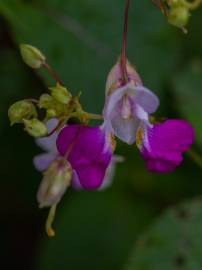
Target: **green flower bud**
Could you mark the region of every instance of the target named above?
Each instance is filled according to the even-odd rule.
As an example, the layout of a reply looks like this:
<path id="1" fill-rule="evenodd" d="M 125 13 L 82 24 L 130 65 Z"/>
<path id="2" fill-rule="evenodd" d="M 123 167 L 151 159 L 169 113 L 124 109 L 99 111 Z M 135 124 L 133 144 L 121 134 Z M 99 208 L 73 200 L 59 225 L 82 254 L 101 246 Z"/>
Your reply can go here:
<path id="1" fill-rule="evenodd" d="M 50 109 L 54 107 L 54 101 L 53 97 L 52 97 L 48 94 L 44 94 L 40 96 L 39 103 L 39 108 L 48 109 Z"/>
<path id="2" fill-rule="evenodd" d="M 72 177 L 72 170 L 71 166 L 66 159 L 62 158 L 53 161 L 45 173 L 37 194 L 37 199 L 39 203 L 40 208 L 46 207 L 50 207 L 58 203 L 59 202 L 69 186 L 70 186 Z"/>
<path id="3" fill-rule="evenodd" d="M 51 90 L 51 94 L 54 99 L 63 104 L 67 104 L 71 101 L 72 97 L 71 93 L 64 87 L 59 84 L 57 84 L 56 87 L 54 87 L 48 88 Z"/>
<path id="4" fill-rule="evenodd" d="M 48 109 L 46 112 L 46 120 L 51 119 L 57 117 L 57 112 L 53 109 Z"/>
<path id="5" fill-rule="evenodd" d="M 190 15 L 190 13 L 187 7 L 181 6 L 172 7 L 171 8 L 168 15 L 168 19 L 169 23 L 180 28 L 184 28 L 188 23 Z"/>
<path id="6" fill-rule="evenodd" d="M 30 67 L 34 69 L 36 69 L 40 68 L 45 61 L 46 60 L 44 55 L 36 48 L 30 45 L 24 44 L 22 44 L 21 43 L 20 48 L 21 55 L 25 63 Z"/>
<path id="7" fill-rule="evenodd" d="M 28 119 L 32 117 L 36 118 L 37 116 L 37 112 L 35 107 L 32 102 L 26 101 L 19 101 L 10 106 L 10 107 L 8 111 L 8 116 L 12 126 L 13 124 L 18 123 L 22 123 L 23 121 L 23 119 Z"/>
<path id="8" fill-rule="evenodd" d="M 30 135 L 34 137 L 40 137 L 45 136 L 49 133 L 48 132 L 46 125 L 42 122 L 37 119 L 33 119 L 29 120 L 23 119 L 24 125 L 25 125 L 25 129 L 28 133 Z"/>

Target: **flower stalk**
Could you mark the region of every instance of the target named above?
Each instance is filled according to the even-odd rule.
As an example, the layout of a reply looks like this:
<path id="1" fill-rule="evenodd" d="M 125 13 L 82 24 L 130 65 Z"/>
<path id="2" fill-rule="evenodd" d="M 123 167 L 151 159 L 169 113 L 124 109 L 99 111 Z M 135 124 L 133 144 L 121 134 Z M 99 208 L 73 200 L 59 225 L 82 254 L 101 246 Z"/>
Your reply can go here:
<path id="1" fill-rule="evenodd" d="M 125 6 L 124 19 L 123 39 L 122 47 L 121 60 L 121 67 L 123 83 L 126 84 L 128 82 L 127 65 L 126 50 L 127 46 L 127 42 L 128 24 L 128 19 L 130 3 L 130 0 L 126 0 Z"/>

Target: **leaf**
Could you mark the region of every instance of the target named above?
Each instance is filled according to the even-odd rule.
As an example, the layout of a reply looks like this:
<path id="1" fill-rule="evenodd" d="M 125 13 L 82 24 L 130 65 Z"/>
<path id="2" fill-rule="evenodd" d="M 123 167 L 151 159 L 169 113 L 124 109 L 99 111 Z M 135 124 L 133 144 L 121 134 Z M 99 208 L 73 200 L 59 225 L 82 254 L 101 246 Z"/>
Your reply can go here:
<path id="1" fill-rule="evenodd" d="M 202 98 L 202 64 L 198 61 L 194 61 L 184 68 L 184 70 L 177 75 L 174 81 L 174 89 L 176 97 L 176 102 L 178 110 L 182 113 L 183 117 L 189 121 L 193 126 L 195 130 L 195 138 L 197 143 L 202 147 L 202 124 L 201 120 L 202 110 L 201 102 Z"/>
<path id="2" fill-rule="evenodd" d="M 40 249 L 39 265 L 37 269 L 45 269 L 52 270 L 58 268 L 61 270 L 71 269 L 78 270 L 82 269 L 111 270 L 117 270 L 122 268 L 134 241 L 140 231 L 146 226 L 153 215 L 152 207 L 140 200 L 132 198 L 129 194 L 121 194 L 112 188 L 104 192 L 81 192 L 72 194 L 68 194 L 62 204 L 58 206 L 59 211 L 54 226 L 56 230 L 56 236 L 52 239 L 46 239 Z"/>
<path id="3" fill-rule="evenodd" d="M 150 229 L 141 236 L 136 243 L 131 259 L 126 268 L 128 270 L 163 270 L 179 269 L 188 270 L 198 270 L 202 269 L 202 247 L 201 243 L 202 233 L 202 202 L 201 198 L 196 200 L 190 201 L 173 208 L 167 211 L 152 225 Z"/>
<path id="4" fill-rule="evenodd" d="M 29 43 L 37 47 L 46 55 L 49 62 L 58 72 L 67 86 L 71 90 L 75 93 L 81 90 L 83 93 L 82 100 L 86 109 L 95 112 L 101 112 L 104 101 L 104 92 L 106 76 L 110 69 L 117 59 L 121 51 L 122 23 L 124 5 L 122 0 L 114 0 L 109 3 L 107 0 L 90 0 L 68 1 L 64 0 L 56 1 L 34 1 L 34 3 L 26 3 L 23 1 L 11 0 L 0 3 L 0 11 L 10 23 L 13 35 L 17 43 Z M 155 91 L 160 93 L 162 83 L 173 70 L 179 57 L 178 51 L 179 51 L 180 40 L 171 29 L 159 11 L 155 9 L 149 1 L 139 1 L 141 2 L 131 4 L 129 36 L 128 45 L 128 56 L 132 63 L 136 65 L 146 85 Z M 47 77 L 40 73 L 48 82 Z"/>

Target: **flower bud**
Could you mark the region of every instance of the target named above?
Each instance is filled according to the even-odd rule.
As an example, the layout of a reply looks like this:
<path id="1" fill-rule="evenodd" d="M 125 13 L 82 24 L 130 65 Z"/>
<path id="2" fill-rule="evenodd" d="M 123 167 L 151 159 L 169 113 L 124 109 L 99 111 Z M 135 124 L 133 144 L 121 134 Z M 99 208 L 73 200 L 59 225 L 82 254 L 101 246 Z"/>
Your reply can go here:
<path id="1" fill-rule="evenodd" d="M 41 208 L 46 207 L 50 207 L 58 203 L 61 199 L 68 187 L 70 186 L 72 177 L 72 170 L 71 166 L 66 159 L 62 158 L 60 158 L 54 161 L 53 161 L 47 170 L 44 174 L 44 176 L 39 188 L 37 196 L 37 199 L 39 203 L 39 207 Z"/>
<path id="2" fill-rule="evenodd" d="M 25 129 L 28 133 L 30 135 L 34 137 L 42 137 L 47 135 L 48 133 L 48 131 L 46 125 L 42 122 L 35 118 L 30 120 L 23 119 L 24 125 L 25 125 Z"/>
<path id="3" fill-rule="evenodd" d="M 23 121 L 23 119 L 28 119 L 32 117 L 37 117 L 37 112 L 35 107 L 32 102 L 26 101 L 19 101 L 10 106 L 10 107 L 8 111 L 8 116 L 12 126 L 13 124 L 18 123 L 22 123 Z"/>
<path id="4" fill-rule="evenodd" d="M 57 84 L 56 87 L 48 88 L 51 90 L 51 94 L 53 98 L 59 102 L 64 104 L 68 104 L 70 101 L 72 97 L 71 93 L 64 87 L 59 84 Z"/>
<path id="5" fill-rule="evenodd" d="M 50 109 L 54 107 L 54 101 L 53 97 L 48 94 L 44 94 L 40 96 L 39 103 L 39 108 L 48 109 Z"/>
<path id="6" fill-rule="evenodd" d="M 123 77 L 121 69 L 121 65 L 119 60 L 112 68 L 107 78 L 106 87 L 106 95 L 110 95 L 113 90 L 118 88 L 121 86 Z M 133 81 L 135 85 L 142 85 L 142 83 L 141 79 L 139 75 L 133 66 L 127 60 L 127 72 L 129 80 Z"/>
<path id="7" fill-rule="evenodd" d="M 44 55 L 36 48 L 30 45 L 24 44 L 22 44 L 21 43 L 20 48 L 21 55 L 25 63 L 30 67 L 34 69 L 36 69 L 40 68 L 45 61 L 46 60 Z"/>
<path id="8" fill-rule="evenodd" d="M 168 22 L 171 24 L 180 28 L 184 28 L 188 23 L 190 15 L 189 9 L 187 7 L 183 6 L 172 6 L 170 10 L 168 16 Z"/>

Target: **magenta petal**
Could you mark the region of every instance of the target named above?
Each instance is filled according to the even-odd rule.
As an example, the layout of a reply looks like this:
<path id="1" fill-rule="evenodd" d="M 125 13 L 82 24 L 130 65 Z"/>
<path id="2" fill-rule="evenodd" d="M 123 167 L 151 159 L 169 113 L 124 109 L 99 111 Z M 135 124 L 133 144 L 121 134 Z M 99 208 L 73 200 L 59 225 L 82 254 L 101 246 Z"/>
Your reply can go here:
<path id="1" fill-rule="evenodd" d="M 72 125 L 62 129 L 57 139 L 57 144 L 58 150 L 61 155 L 67 155 L 68 160 L 71 164 L 72 168 L 76 171 L 80 183 L 83 188 L 88 189 L 96 189 L 100 187 L 104 178 L 105 172 L 110 162 L 112 154 L 112 150 L 104 130 L 99 127 L 89 127 L 77 125 Z"/>
<path id="2" fill-rule="evenodd" d="M 193 129 L 190 124 L 185 121 L 181 120 L 168 120 L 161 124 L 156 124 L 151 128 L 147 128 L 146 134 L 147 134 L 143 141 L 143 145 L 141 149 L 141 152 L 146 162 L 147 168 L 151 171 L 159 172 L 162 173 L 166 173 L 174 171 L 175 169 L 183 160 L 182 153 L 188 150 L 188 149 L 193 142 L 194 137 L 194 133 Z"/>

